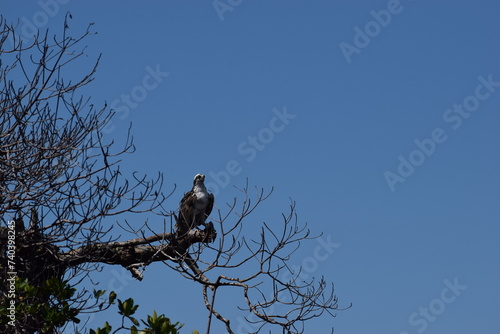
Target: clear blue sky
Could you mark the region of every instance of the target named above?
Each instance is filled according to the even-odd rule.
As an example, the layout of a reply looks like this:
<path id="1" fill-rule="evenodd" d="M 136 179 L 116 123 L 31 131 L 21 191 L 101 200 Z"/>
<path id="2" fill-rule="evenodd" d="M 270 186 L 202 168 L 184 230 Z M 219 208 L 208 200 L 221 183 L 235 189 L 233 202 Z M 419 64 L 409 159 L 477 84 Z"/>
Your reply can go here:
<path id="1" fill-rule="evenodd" d="M 107 101 L 119 112 L 107 136 L 120 139 L 132 121 L 137 152 L 125 161 L 127 171 L 165 172 L 167 190 L 177 183 L 179 189 L 167 203 L 174 209 L 184 191 L 189 189 L 195 173 L 205 173 L 220 206 L 236 194 L 230 185 L 242 186 L 248 176 L 251 184 L 276 189 L 272 197 L 247 224 L 265 221 L 278 225 L 280 212 L 286 212 L 289 198 L 296 200 L 299 220 L 337 245 L 332 254 L 309 269 L 312 276 L 324 275 L 334 283 L 340 306 L 354 304 L 350 310 L 339 312 L 334 319 L 326 317 L 310 322 L 305 333 L 325 333 L 331 324 L 339 334 L 500 333 L 500 295 L 499 239 L 500 193 L 500 39 L 500 3 L 496 1 L 252 1 L 232 1 L 229 9 L 216 11 L 212 1 L 174 1 L 152 2 L 126 1 L 39 1 L 3 1 L 1 12 L 10 20 L 24 18 L 20 24 L 28 34 L 31 25 L 59 29 L 66 11 L 73 13 L 72 30 L 81 32 L 90 21 L 98 34 L 86 40 L 88 56 L 83 65 L 100 53 L 104 54 L 95 81 L 84 90 L 96 105 Z M 107 267 L 99 277 L 101 288 L 120 290 L 121 298 L 134 297 L 146 314 L 155 309 L 193 329 L 204 331 L 206 315 L 199 289 L 157 263 L 146 270 L 144 282 L 134 282 L 119 268 Z M 316 241 L 305 244 L 293 263 L 312 265 Z M 90 324 L 94 328 L 104 322 L 102 315 Z"/>

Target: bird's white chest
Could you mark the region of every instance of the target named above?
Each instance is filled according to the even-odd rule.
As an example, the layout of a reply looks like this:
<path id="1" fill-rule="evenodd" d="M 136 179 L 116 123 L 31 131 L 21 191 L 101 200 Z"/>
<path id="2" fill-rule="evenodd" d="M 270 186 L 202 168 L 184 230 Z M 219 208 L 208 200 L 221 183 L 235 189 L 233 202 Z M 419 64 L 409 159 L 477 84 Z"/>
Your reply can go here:
<path id="1" fill-rule="evenodd" d="M 200 209 L 205 207 L 207 205 L 208 201 L 208 194 L 201 192 L 197 193 L 196 194 L 196 198 L 197 196 L 196 203 L 196 207 Z"/>
<path id="2" fill-rule="evenodd" d="M 194 189 L 194 192 L 196 197 L 195 204 L 195 208 L 199 210 L 204 210 L 208 203 L 208 195 L 207 191 L 203 191 L 203 189 Z"/>

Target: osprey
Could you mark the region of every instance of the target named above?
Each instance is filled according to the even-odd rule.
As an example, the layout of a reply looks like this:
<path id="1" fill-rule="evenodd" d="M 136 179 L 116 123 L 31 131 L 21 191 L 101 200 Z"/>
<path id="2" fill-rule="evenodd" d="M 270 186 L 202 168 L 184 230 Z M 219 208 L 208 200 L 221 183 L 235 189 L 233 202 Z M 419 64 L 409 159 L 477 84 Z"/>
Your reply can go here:
<path id="1" fill-rule="evenodd" d="M 200 225 L 204 225 L 207 218 L 210 214 L 212 210 L 214 202 L 214 195 L 209 193 L 208 192 L 204 184 L 205 175 L 201 174 L 197 174 L 194 178 L 193 187 L 190 191 L 185 194 L 180 203 L 178 227 L 184 232 Z"/>

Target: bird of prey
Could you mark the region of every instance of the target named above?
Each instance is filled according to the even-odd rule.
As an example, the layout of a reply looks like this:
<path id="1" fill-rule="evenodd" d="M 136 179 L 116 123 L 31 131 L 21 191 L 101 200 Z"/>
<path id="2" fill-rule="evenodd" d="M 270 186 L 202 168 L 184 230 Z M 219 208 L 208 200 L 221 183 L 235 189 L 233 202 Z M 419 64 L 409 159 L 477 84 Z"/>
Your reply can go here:
<path id="1" fill-rule="evenodd" d="M 201 174 L 197 174 L 194 178 L 192 189 L 185 194 L 180 203 L 178 225 L 179 230 L 186 232 L 190 229 L 192 229 L 200 225 L 206 225 L 205 222 L 207 218 L 210 214 L 213 208 L 214 200 L 214 195 L 208 192 L 205 185 L 204 186 L 205 175 Z"/>

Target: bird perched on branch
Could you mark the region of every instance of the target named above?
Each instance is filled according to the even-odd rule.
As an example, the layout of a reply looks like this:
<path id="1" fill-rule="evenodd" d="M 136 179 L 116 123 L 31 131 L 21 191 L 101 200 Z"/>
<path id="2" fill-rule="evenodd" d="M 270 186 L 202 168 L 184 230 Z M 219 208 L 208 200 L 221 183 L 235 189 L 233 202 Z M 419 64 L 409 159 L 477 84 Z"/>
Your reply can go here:
<path id="1" fill-rule="evenodd" d="M 178 230 L 182 232 L 186 232 L 190 229 L 192 229 L 200 225 L 206 226 L 205 221 L 212 211 L 214 202 L 214 195 L 208 192 L 205 185 L 204 186 L 205 175 L 201 174 L 197 174 L 194 178 L 193 187 L 190 191 L 185 194 L 180 203 L 178 222 L 177 221 Z"/>

